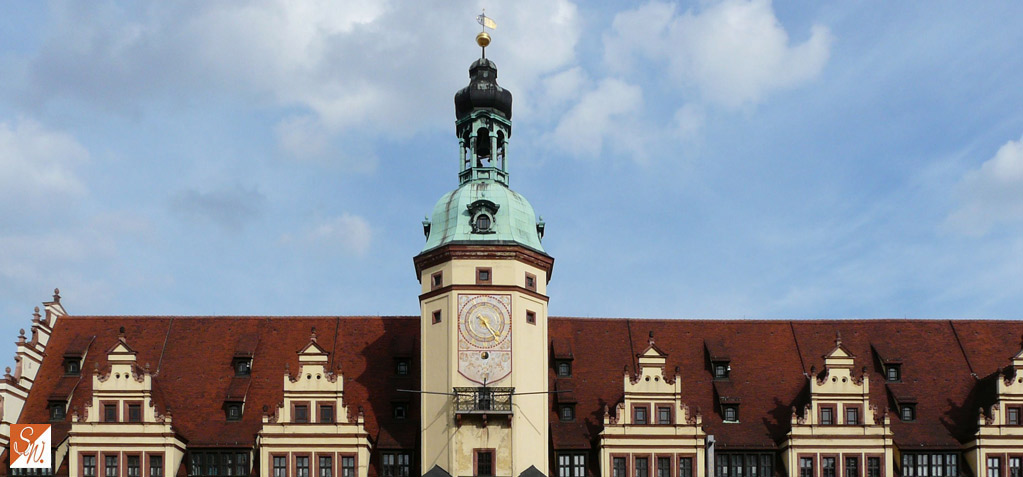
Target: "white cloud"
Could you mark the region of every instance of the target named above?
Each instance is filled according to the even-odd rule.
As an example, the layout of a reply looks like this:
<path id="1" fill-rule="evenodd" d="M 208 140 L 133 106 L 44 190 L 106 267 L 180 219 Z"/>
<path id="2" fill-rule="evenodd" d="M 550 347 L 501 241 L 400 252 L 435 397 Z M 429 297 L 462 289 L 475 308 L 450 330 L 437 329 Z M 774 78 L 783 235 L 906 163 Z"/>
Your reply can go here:
<path id="1" fill-rule="evenodd" d="M 635 123 L 635 116 L 642 106 L 642 90 L 638 87 L 617 79 L 605 79 L 594 89 L 585 93 L 579 101 L 563 117 L 553 132 L 553 143 L 566 152 L 579 157 L 595 157 L 601 154 L 608 141 L 613 147 L 616 143 L 631 142 L 630 136 L 635 132 L 626 126 Z"/>
<path id="2" fill-rule="evenodd" d="M 192 2 L 183 4 L 149 1 L 129 7 L 110 2 L 83 6 L 73 2 L 57 5 L 55 26 L 37 57 L 32 58 L 26 87 L 37 102 L 56 96 L 70 96 L 116 109 L 136 107 L 139 98 L 190 98 L 194 94 L 226 94 L 286 107 L 314 115 L 329 134 L 351 127 L 388 136 L 407 136 L 442 123 L 437 119 L 450 115 L 452 92 L 468 83 L 467 68 L 478 52 L 473 39 L 478 30 L 473 18 L 477 7 L 437 0 L 417 2 L 302 0 L 262 0 L 250 2 Z M 487 53 L 501 65 L 502 84 L 516 88 L 533 88 L 540 77 L 572 63 L 581 27 L 575 5 L 569 0 L 531 0 L 487 6 L 501 27 Z M 293 148 L 294 135 L 278 134 L 284 149 Z"/>
<path id="3" fill-rule="evenodd" d="M 296 238 L 287 234 L 281 237 L 281 243 L 290 243 L 299 242 L 303 244 L 312 246 L 320 250 L 335 251 L 362 256 L 368 252 L 372 243 L 373 233 L 372 228 L 366 219 L 360 216 L 345 212 L 340 216 L 327 219 L 308 229 Z"/>
<path id="4" fill-rule="evenodd" d="M 832 35 L 826 27 L 817 24 L 811 28 L 810 37 L 803 43 L 791 45 L 788 34 L 776 17 L 769 0 L 725 0 L 704 5 L 700 10 L 677 14 L 675 5 L 656 1 L 617 15 L 613 23 L 612 34 L 604 36 L 605 61 L 612 70 L 624 72 L 634 69 L 637 56 L 657 63 L 666 62 L 668 72 L 672 78 L 695 86 L 706 100 L 729 107 L 759 103 L 770 91 L 797 86 L 817 76 L 828 60 Z"/>
<path id="5" fill-rule="evenodd" d="M 1009 141 L 1001 147 L 993 157 L 982 164 L 979 168 L 966 173 L 959 184 L 959 204 L 946 219 L 945 226 L 952 230 L 968 236 L 983 236 L 998 224 L 1023 223 L 1023 139 L 1016 141 Z"/>
<path id="6" fill-rule="evenodd" d="M 306 159 L 323 157 L 328 151 L 329 134 L 316 117 L 306 115 L 285 118 L 276 125 L 275 132 L 279 148 L 286 154 L 294 157 Z"/>
<path id="7" fill-rule="evenodd" d="M 701 106 L 689 103 L 684 105 L 677 110 L 674 116 L 674 124 L 676 128 L 677 135 L 682 139 L 691 140 L 697 137 L 702 130 L 705 122 L 705 111 Z"/>
<path id="8" fill-rule="evenodd" d="M 86 195 L 87 189 L 75 169 L 89 160 L 89 152 L 70 134 L 47 129 L 34 120 L 19 119 L 13 123 L 0 121 L 0 205 L 0 209 L 13 211 L 28 209 L 33 210 L 55 206 L 65 200 Z"/>

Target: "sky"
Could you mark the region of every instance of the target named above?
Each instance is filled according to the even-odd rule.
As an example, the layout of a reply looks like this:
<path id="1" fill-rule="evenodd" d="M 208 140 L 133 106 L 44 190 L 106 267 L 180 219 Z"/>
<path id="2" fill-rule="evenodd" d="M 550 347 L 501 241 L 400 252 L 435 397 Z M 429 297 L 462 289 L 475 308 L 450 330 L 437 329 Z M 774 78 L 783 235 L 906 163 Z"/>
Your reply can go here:
<path id="1" fill-rule="evenodd" d="M 30 323 L 32 310 L 60 287 L 63 305 L 75 315 L 418 315 L 418 284 L 412 260 L 425 243 L 421 222 L 441 196 L 457 186 L 458 155 L 452 95 L 468 83 L 468 67 L 479 55 L 475 17 L 484 7 L 498 25 L 486 55 L 499 66 L 499 83 L 514 94 L 514 128 L 508 156 L 512 188 L 527 197 L 547 224 L 543 246 L 556 260 L 548 290 L 551 316 L 786 319 L 899 318 L 1023 319 L 1023 5 L 1018 2 L 839 2 L 742 0 L 671 2 L 537 0 L 487 1 L 254 0 L 120 1 L 0 2 L 0 331 L 11 340 Z"/>

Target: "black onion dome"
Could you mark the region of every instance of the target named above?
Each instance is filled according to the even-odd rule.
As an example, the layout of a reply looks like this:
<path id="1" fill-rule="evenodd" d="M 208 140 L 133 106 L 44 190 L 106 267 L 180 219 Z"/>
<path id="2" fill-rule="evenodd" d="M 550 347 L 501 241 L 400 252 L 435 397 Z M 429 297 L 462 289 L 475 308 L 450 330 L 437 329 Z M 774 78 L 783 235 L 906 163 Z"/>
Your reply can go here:
<path id="1" fill-rule="evenodd" d="M 469 70 L 470 76 L 470 83 L 455 94 L 456 119 L 461 119 L 475 109 L 489 108 L 501 113 L 510 120 L 512 116 L 512 96 L 511 92 L 500 87 L 497 83 L 497 69 L 496 64 L 486 58 L 481 58 L 472 64 Z"/>

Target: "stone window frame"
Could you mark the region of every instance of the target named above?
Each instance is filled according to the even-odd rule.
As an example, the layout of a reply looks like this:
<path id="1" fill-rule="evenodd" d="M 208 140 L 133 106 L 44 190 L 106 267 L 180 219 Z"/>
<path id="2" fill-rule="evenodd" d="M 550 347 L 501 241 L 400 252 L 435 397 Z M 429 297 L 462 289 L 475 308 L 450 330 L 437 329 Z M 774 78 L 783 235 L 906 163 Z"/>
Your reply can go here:
<path id="1" fill-rule="evenodd" d="M 650 416 L 650 405 L 647 403 L 642 403 L 640 404 L 634 403 L 631 405 L 630 422 L 633 425 L 649 425 L 651 421 Z M 637 409 L 644 409 L 644 418 L 645 422 L 639 423 L 637 417 Z"/>
<path id="2" fill-rule="evenodd" d="M 674 470 L 676 473 L 676 477 L 686 477 L 681 474 L 681 467 L 684 459 L 689 459 L 690 469 L 690 473 L 689 477 L 696 477 L 700 475 L 697 470 L 698 455 L 692 453 L 675 453 L 675 461 Z M 770 476 L 761 476 L 764 477 L 772 477 Z"/>
<path id="3" fill-rule="evenodd" d="M 656 425 L 674 425 L 675 419 L 674 403 L 670 402 L 656 402 L 653 406 L 656 415 L 651 417 L 650 421 L 654 424 L 654 417 L 656 417 Z M 668 410 L 668 423 L 662 423 L 660 418 L 661 416 L 660 412 L 663 408 Z"/>
<path id="4" fill-rule="evenodd" d="M 94 459 L 93 464 L 93 471 L 92 475 L 87 477 L 98 477 L 100 468 L 100 459 L 97 452 L 93 451 L 94 452 L 79 452 L 78 461 L 78 475 L 85 477 L 85 457 L 91 457 Z"/>
<path id="5" fill-rule="evenodd" d="M 496 457 L 496 448 L 473 448 L 473 476 L 480 476 L 479 471 L 479 454 L 489 454 L 491 460 L 490 464 L 491 468 L 491 472 L 484 475 L 493 476 L 497 475 L 496 468 L 497 468 Z"/>
<path id="6" fill-rule="evenodd" d="M 316 423 L 332 424 L 338 422 L 337 415 L 337 408 L 334 401 L 316 401 Z M 328 422 L 323 420 L 323 412 L 325 407 L 331 407 L 331 418 Z"/>
<path id="7" fill-rule="evenodd" d="M 359 473 L 358 453 L 346 452 L 338 452 L 336 455 L 336 477 L 343 477 L 344 468 L 343 463 L 343 458 L 352 458 L 353 465 L 352 470 L 352 477 L 358 477 Z"/>
<path id="8" fill-rule="evenodd" d="M 493 279 L 493 267 L 475 267 L 475 281 L 476 285 L 492 285 L 494 280 Z M 486 273 L 486 278 L 481 278 L 481 273 Z"/>
<path id="9" fill-rule="evenodd" d="M 796 472 L 798 477 L 804 477 L 802 473 L 803 471 L 803 465 L 804 459 L 809 459 L 811 466 L 811 477 L 819 477 L 820 468 L 817 454 L 813 453 L 799 453 L 796 460 L 797 466 Z"/>
<path id="10" fill-rule="evenodd" d="M 841 477 L 863 477 L 864 467 L 861 465 L 864 460 L 862 455 L 858 453 L 841 454 Z M 856 459 L 856 474 L 850 474 L 849 472 L 848 459 Z"/>
<path id="11" fill-rule="evenodd" d="M 145 452 L 144 472 L 145 477 L 166 477 L 166 465 L 167 461 L 164 452 Z M 153 468 L 152 461 L 152 457 L 160 457 L 161 461 L 161 465 L 160 467 L 161 471 L 159 476 L 155 476 L 151 473 Z"/>
<path id="12" fill-rule="evenodd" d="M 336 465 L 339 461 L 336 457 L 334 452 L 314 452 L 313 461 L 310 467 L 314 467 L 311 471 L 311 477 L 321 477 L 321 458 L 326 457 L 330 458 L 331 460 L 330 474 L 325 477 L 335 477 L 337 474 L 337 469 Z"/>
<path id="13" fill-rule="evenodd" d="M 119 412 L 119 402 L 116 400 L 100 400 L 99 403 L 100 412 L 102 413 L 100 416 L 100 422 L 105 423 L 114 423 L 121 422 Z M 114 416 L 113 420 L 107 420 L 107 410 L 108 406 L 112 406 L 114 410 Z"/>
<path id="14" fill-rule="evenodd" d="M 123 418 L 122 422 L 131 423 L 140 423 L 144 422 L 144 415 L 143 400 L 122 400 L 123 406 Z M 139 417 L 138 421 L 132 421 L 130 414 L 130 406 L 137 405 L 139 410 Z"/>
<path id="15" fill-rule="evenodd" d="M 308 424 L 314 422 L 311 418 L 310 411 L 310 401 L 291 401 L 291 417 L 290 421 L 294 424 Z M 302 406 L 304 406 L 306 416 L 304 421 L 299 421 L 298 418 L 297 409 Z"/>
<path id="16" fill-rule="evenodd" d="M 292 477 L 301 477 L 299 474 L 299 458 L 303 457 L 309 460 L 307 462 L 308 466 L 307 468 L 308 474 L 306 477 L 314 477 L 313 470 L 312 453 L 307 451 L 308 452 L 291 452 L 291 463 Z"/>
<path id="17" fill-rule="evenodd" d="M 677 477 L 677 470 L 674 455 L 670 453 L 655 453 L 653 460 L 653 471 L 651 477 L 662 477 L 658 475 L 660 469 L 659 466 L 661 459 L 668 459 L 668 475 L 665 477 Z"/>
<path id="18" fill-rule="evenodd" d="M 441 270 L 431 274 L 430 280 L 431 290 L 435 290 L 443 287 L 443 270 Z"/>
<path id="19" fill-rule="evenodd" d="M 532 291 L 536 292 L 537 290 L 536 275 L 528 272 L 525 272 L 524 284 L 526 289 Z"/>
<path id="20" fill-rule="evenodd" d="M 818 425 L 823 426 L 832 426 L 837 425 L 837 418 L 836 414 L 837 406 L 831 402 L 826 404 L 818 404 L 817 409 L 818 407 Z M 824 419 L 825 415 L 825 410 L 827 410 L 829 415 L 829 422 L 825 423 Z"/>
<path id="21" fill-rule="evenodd" d="M 843 420 L 841 424 L 849 426 L 857 426 L 864 425 L 863 404 L 844 404 L 843 407 L 843 415 L 842 413 Z M 855 423 L 850 423 L 848 418 L 850 410 L 855 410 L 856 412 L 857 419 Z"/>

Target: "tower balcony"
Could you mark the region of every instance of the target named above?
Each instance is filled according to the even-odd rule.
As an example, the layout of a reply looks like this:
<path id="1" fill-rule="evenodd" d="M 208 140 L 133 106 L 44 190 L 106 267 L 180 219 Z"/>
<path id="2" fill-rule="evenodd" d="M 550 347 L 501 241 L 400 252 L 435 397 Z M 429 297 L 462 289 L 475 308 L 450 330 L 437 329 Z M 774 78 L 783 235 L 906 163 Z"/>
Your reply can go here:
<path id="1" fill-rule="evenodd" d="M 491 415 L 505 415 L 510 418 L 512 414 L 512 395 L 514 391 L 514 387 L 454 387 L 453 401 L 456 417 L 460 421 L 464 416 L 479 415 L 485 419 Z"/>

